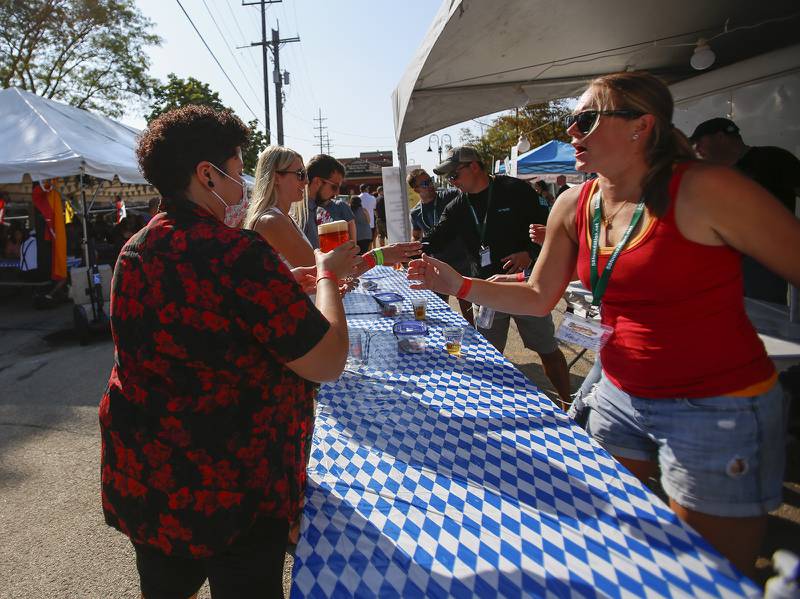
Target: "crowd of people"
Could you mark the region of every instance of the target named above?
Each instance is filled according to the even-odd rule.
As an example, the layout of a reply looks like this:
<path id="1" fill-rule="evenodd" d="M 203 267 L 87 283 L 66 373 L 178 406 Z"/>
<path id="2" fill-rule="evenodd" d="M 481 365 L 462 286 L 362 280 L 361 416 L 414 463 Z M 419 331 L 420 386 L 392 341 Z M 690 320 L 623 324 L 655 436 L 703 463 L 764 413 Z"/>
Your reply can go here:
<path id="1" fill-rule="evenodd" d="M 259 156 L 252 199 L 241 176 L 249 129 L 231 113 L 193 105 L 170 111 L 153 120 L 140 138 L 137 154 L 142 172 L 163 196 L 159 213 L 123 243 L 114 272 L 111 313 L 116 359 L 100 409 L 102 440 L 102 502 L 106 521 L 131 538 L 144 597 L 191 597 L 208 578 L 213 596 L 281 595 L 284 551 L 296 539 L 306 477 L 317 385 L 340 377 L 349 347 L 342 297 L 370 267 L 408 261 L 413 286 L 458 298 L 463 315 L 472 322 L 474 305 L 495 308 L 494 320 L 477 328 L 502 353 L 512 318 L 526 346 L 537 353 L 563 404 L 570 403 L 569 375 L 550 314 L 575 274 L 592 293 L 597 310 L 584 321 L 590 344 L 600 338 L 599 379 L 585 398 L 581 420 L 590 434 L 644 482 L 659 472 L 672 508 L 745 573 L 751 574 L 768 512 L 781 502 L 785 402 L 773 366 L 744 311 L 741 255 L 748 255 L 794 285 L 800 284 L 800 224 L 774 196 L 739 170 L 699 161 L 688 139 L 672 125 L 673 104 L 668 90 L 655 76 L 629 71 L 592 81 L 566 125 L 576 151 L 576 169 L 597 176 L 572 189 L 559 177 L 555 191 L 505 176 L 490 176 L 475 149 L 458 146 L 433 170 L 456 189 L 438 191 L 426 170 L 413 170 L 406 181 L 421 199 L 411 213 L 413 241 L 386 245 L 386 215 L 382 189 L 338 199 L 346 169 L 335 157 L 321 154 L 306 160 L 289 148 L 271 145 Z M 345 220 L 350 241 L 322 253 L 317 226 Z M 700 157 L 711 157 L 703 138 L 719 131 L 700 127 L 691 138 Z"/>

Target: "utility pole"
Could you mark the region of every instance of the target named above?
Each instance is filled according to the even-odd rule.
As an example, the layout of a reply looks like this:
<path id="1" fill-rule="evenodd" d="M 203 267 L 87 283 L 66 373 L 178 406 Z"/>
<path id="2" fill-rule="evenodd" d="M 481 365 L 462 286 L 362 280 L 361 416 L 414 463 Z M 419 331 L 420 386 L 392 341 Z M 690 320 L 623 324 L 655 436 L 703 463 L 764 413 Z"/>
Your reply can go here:
<path id="1" fill-rule="evenodd" d="M 275 86 L 277 133 L 278 145 L 283 145 L 284 141 L 283 128 L 283 96 L 282 92 L 283 82 L 283 77 L 280 68 L 280 46 L 285 43 L 297 42 L 301 41 L 299 37 L 280 39 L 279 30 L 272 29 L 272 42 L 269 44 L 273 54 L 274 69 L 273 74 L 273 78 Z"/>
<path id="2" fill-rule="evenodd" d="M 323 118 L 322 115 L 321 108 L 319 108 L 319 117 L 312 120 L 319 122 L 319 126 L 313 127 L 318 130 L 320 134 L 314 136 L 319 139 L 320 154 L 324 153 L 324 149 L 325 139 L 327 136 L 327 127 L 322 125 L 323 122 L 327 120 L 327 118 Z"/>
<path id="3" fill-rule="evenodd" d="M 267 145 L 271 144 L 270 116 L 269 109 L 268 60 L 267 50 L 269 43 L 266 38 L 266 5 L 269 4 L 279 3 L 283 0 L 260 0 L 257 2 L 243 2 L 242 6 L 260 5 L 261 12 L 262 38 L 261 42 L 254 42 L 249 45 L 254 46 L 262 46 L 263 76 L 264 92 L 265 114 L 265 130 Z"/>

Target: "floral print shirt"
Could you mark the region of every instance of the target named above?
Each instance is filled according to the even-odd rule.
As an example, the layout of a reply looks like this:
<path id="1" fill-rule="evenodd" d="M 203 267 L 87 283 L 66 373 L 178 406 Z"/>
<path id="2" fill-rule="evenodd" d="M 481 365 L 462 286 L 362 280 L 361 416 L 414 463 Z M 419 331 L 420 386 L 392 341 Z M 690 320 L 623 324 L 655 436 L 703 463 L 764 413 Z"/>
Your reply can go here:
<path id="1" fill-rule="evenodd" d="M 320 341 L 330 327 L 271 247 L 255 232 L 227 227 L 208 212 L 185 199 L 162 202 L 166 209 L 126 243 L 117 262 L 112 283 L 111 320 L 116 359 L 99 410 L 102 439 L 102 497 L 105 520 L 139 544 L 151 545 L 169 556 L 205 557 L 218 553 L 251 527 L 258 515 L 295 521 L 302 506 L 316 385 L 296 375 L 285 364 L 304 355 Z"/>

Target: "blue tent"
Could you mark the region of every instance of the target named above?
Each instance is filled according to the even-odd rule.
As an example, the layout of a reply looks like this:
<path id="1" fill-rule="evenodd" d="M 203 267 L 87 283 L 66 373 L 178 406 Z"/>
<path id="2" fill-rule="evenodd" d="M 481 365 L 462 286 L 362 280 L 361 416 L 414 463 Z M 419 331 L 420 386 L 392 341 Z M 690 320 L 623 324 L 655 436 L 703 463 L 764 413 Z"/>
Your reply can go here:
<path id="1" fill-rule="evenodd" d="M 517 160 L 517 171 L 518 175 L 551 173 L 566 174 L 576 174 L 575 165 L 575 150 L 569 143 L 552 140 L 519 156 Z"/>

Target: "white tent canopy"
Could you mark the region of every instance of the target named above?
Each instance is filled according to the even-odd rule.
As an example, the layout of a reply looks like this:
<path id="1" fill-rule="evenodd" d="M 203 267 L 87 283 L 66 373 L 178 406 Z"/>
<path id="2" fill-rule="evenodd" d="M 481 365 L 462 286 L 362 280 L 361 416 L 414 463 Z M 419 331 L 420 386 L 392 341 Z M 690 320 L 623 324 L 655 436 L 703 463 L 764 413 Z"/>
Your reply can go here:
<path id="1" fill-rule="evenodd" d="M 727 0 L 673 0 L 665 4 L 662 0 L 569 0 L 445 0 L 421 45 L 392 96 L 397 143 L 410 142 L 426 134 L 480 116 L 508 108 L 578 95 L 590 79 L 601 74 L 629 69 L 648 70 L 672 83 L 698 74 L 688 65 L 698 38 L 707 38 L 716 56 L 714 69 L 796 42 L 800 16 L 796 0 L 772 0 L 768 2 L 731 2 Z"/>
<path id="2" fill-rule="evenodd" d="M 138 168 L 135 153 L 137 130 L 102 116 L 14 88 L 0 90 L 0 183 L 19 183 L 27 173 L 33 180 L 79 175 L 82 165 L 86 174 L 111 181 L 116 175 L 122 183 L 147 183 Z"/>

